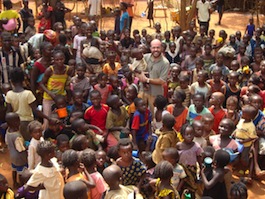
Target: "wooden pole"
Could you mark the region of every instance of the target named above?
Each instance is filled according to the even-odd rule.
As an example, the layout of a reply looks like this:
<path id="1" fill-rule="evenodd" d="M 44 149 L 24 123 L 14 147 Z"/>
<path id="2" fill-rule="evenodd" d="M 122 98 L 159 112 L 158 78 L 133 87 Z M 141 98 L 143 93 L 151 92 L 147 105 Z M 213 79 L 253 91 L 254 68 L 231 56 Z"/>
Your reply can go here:
<path id="1" fill-rule="evenodd" d="M 182 30 L 186 30 L 186 0 L 181 0 L 180 5 L 181 3 L 180 10 L 180 26 Z"/>

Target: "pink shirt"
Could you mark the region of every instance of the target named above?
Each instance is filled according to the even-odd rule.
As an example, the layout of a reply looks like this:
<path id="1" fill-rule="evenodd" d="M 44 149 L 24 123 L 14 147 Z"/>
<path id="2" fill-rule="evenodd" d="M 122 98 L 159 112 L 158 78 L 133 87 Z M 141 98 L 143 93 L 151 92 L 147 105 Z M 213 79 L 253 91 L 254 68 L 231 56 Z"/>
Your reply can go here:
<path id="1" fill-rule="evenodd" d="M 222 148 L 220 146 L 221 142 L 221 136 L 219 133 L 218 135 L 214 135 L 209 137 L 210 142 L 215 150 L 218 150 Z M 231 140 L 227 146 L 224 148 L 231 149 L 234 151 L 236 151 L 238 149 L 238 145 L 235 140 L 231 139 Z"/>
<path id="2" fill-rule="evenodd" d="M 107 186 L 102 176 L 99 172 L 95 172 L 91 174 L 90 175 L 94 181 L 96 185 L 96 187 L 91 189 L 91 198 L 94 199 L 100 199 L 102 198 L 102 194 L 106 191 L 107 187 Z"/>

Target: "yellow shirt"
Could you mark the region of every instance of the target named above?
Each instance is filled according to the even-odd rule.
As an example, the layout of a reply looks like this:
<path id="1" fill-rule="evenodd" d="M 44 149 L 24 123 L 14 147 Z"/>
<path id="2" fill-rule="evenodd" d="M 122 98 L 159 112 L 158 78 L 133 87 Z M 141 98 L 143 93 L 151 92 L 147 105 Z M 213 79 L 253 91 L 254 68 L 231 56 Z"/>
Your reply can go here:
<path id="1" fill-rule="evenodd" d="M 162 153 L 166 148 L 175 147 L 177 142 L 179 141 L 177 135 L 178 134 L 174 131 L 169 131 L 161 132 L 158 128 L 155 133 L 160 136 L 158 138 L 158 139 L 156 143 L 155 149 L 152 154 L 153 161 L 157 164 L 161 161 L 163 160 L 162 155 Z"/>
<path id="2" fill-rule="evenodd" d="M 30 121 L 34 120 L 32 109 L 31 110 L 30 104 L 34 102 L 36 99 L 31 90 L 25 90 L 21 92 L 15 92 L 11 90 L 12 91 L 8 91 L 6 97 L 6 102 L 10 104 L 11 104 L 13 111 L 19 115 L 21 121 Z"/>
<path id="3" fill-rule="evenodd" d="M 236 139 L 243 140 L 250 139 L 248 138 L 253 138 L 253 139 L 257 138 L 256 129 L 254 124 L 252 123 L 254 122 L 244 122 L 244 119 L 240 119 L 237 125 L 237 127 L 234 133 Z M 252 145 L 253 141 L 243 143 L 244 147 L 250 147 Z"/>
<path id="4" fill-rule="evenodd" d="M 14 199 L 14 193 L 9 187 L 7 191 L 5 195 L 4 193 L 1 197 L 1 199 Z"/>
<path id="5" fill-rule="evenodd" d="M 1 13 L 0 14 L 0 19 L 2 19 L 7 18 L 8 20 L 11 19 L 18 19 L 19 17 L 19 15 L 17 11 L 13 10 L 6 10 Z"/>
<path id="6" fill-rule="evenodd" d="M 114 71 L 110 66 L 109 63 L 106 63 L 103 67 L 102 71 L 104 71 L 102 72 L 108 75 L 108 76 L 113 75 L 118 75 L 118 70 L 122 68 L 121 67 L 120 63 L 116 62 L 115 63 L 115 67 Z"/>

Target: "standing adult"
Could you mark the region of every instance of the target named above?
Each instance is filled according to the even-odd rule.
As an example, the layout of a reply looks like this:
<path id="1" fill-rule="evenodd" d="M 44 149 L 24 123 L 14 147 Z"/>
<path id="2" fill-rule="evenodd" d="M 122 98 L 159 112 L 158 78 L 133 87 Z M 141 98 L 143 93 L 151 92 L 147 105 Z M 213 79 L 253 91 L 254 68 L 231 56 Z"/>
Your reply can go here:
<path id="1" fill-rule="evenodd" d="M 98 22 L 98 20 L 101 15 L 102 0 L 88 0 L 89 12 L 89 19 Z"/>
<path id="2" fill-rule="evenodd" d="M 122 2 L 120 4 L 121 15 L 120 20 L 120 33 L 123 34 L 124 34 L 125 29 L 129 29 L 129 15 L 127 11 L 127 9 L 128 7 L 126 3 Z"/>
<path id="3" fill-rule="evenodd" d="M 221 21 L 223 16 L 224 8 L 225 0 L 217 0 L 217 10 L 219 14 L 219 19 L 218 24 L 215 25 L 221 25 Z"/>
<path id="4" fill-rule="evenodd" d="M 200 26 L 201 28 L 201 26 L 205 26 L 206 28 L 206 36 L 208 33 L 210 17 L 210 2 L 206 0 L 199 0 L 196 5 L 197 11 L 197 16 L 198 22 Z"/>
<path id="5" fill-rule="evenodd" d="M 139 77 L 139 78 L 142 83 L 146 83 L 149 84 L 149 88 L 143 92 L 143 85 L 141 85 L 141 90 L 140 95 L 143 99 L 147 101 L 151 111 L 154 116 L 154 106 L 153 104 L 156 96 L 158 95 L 162 95 L 164 94 L 164 90 L 163 85 L 166 83 L 170 65 L 168 61 L 162 54 L 162 44 L 160 40 L 156 39 L 154 39 L 151 43 L 151 53 L 146 54 L 145 53 L 144 58 L 147 64 L 147 72 L 149 73 L 149 77 L 146 77 L 143 72 Z"/>
<path id="6" fill-rule="evenodd" d="M 23 24 L 23 31 L 24 33 L 28 25 L 28 20 L 30 17 L 34 17 L 33 16 L 32 8 L 31 10 L 28 5 L 29 4 L 28 0 L 23 0 L 22 3 L 23 1 L 24 8 L 21 9 L 19 13 L 21 17 Z"/>
<path id="7" fill-rule="evenodd" d="M 120 0 L 120 2 L 122 2 L 126 3 L 128 8 L 127 7 L 127 11 L 129 15 L 129 30 L 131 30 L 132 22 L 134 14 L 133 12 L 134 0 Z"/>

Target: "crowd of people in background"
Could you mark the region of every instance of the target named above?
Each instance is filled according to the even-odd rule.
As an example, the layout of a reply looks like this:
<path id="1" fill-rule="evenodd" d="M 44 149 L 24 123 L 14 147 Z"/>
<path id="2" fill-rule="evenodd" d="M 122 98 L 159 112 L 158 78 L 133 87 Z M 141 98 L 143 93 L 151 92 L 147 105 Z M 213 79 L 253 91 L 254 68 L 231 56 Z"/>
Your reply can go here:
<path id="1" fill-rule="evenodd" d="M 70 11 L 61 0 L 56 0 L 55 7 L 51 6 L 47 0 L 43 0 L 43 6 L 37 17 L 39 23 L 37 28 L 28 0 L 23 0 L 23 7 L 19 13 L 12 9 L 12 1 L 4 0 L 3 5 L 6 9 L 0 13 L 1 37 L 0 60 L 0 119 L 1 127 L 0 142 L 1 152 L 9 151 L 12 171 L 13 189 L 8 185 L 6 177 L 0 173 L 0 198 L 53 199 L 69 199 L 78 198 L 105 199 L 124 198 L 169 199 L 182 198 L 243 199 L 248 197 L 247 186 L 254 180 L 261 180 L 265 174 L 265 118 L 264 114 L 265 100 L 265 26 L 255 27 L 253 18 L 250 18 L 245 32 L 236 31 L 229 36 L 224 29 L 217 32 L 209 26 L 210 15 L 208 1 L 199 0 L 197 4 L 199 30 L 195 30 L 196 20 L 190 21 L 188 30 L 183 31 L 179 25 L 162 33 L 160 23 L 155 23 L 153 31 L 132 29 L 132 2 L 121 1 L 119 9 L 115 9 L 115 22 L 112 29 L 99 31 L 97 25 L 98 13 L 94 3 L 99 1 L 89 1 L 90 8 L 95 9 L 89 22 L 74 15 L 70 26 L 65 23 L 65 14 Z M 232 173 L 241 176 L 241 182 L 235 182 L 232 178 Z M 218 11 L 223 12 L 222 1 L 217 1 Z M 151 23 L 153 18 L 151 13 L 148 17 Z"/>

